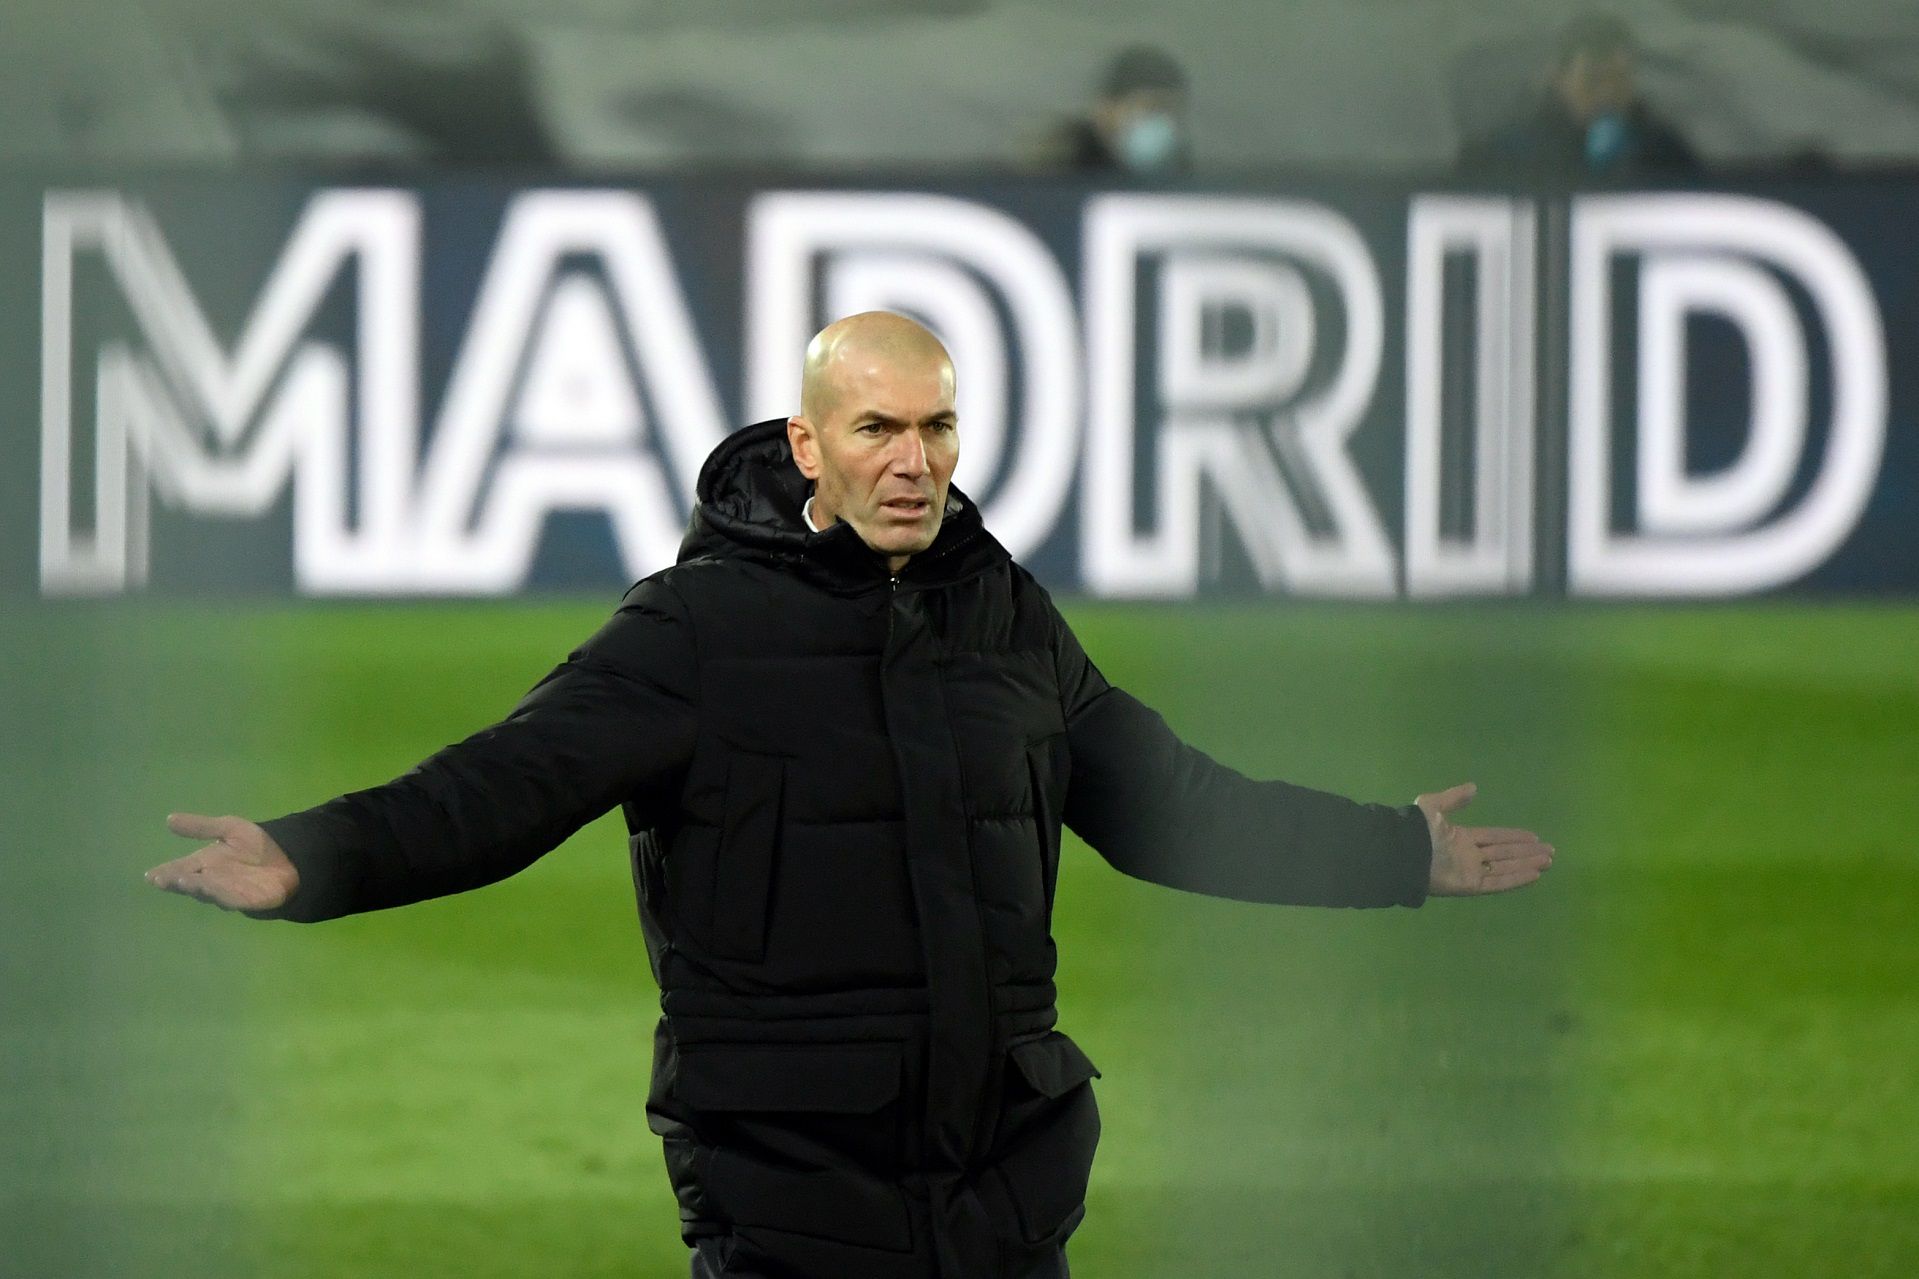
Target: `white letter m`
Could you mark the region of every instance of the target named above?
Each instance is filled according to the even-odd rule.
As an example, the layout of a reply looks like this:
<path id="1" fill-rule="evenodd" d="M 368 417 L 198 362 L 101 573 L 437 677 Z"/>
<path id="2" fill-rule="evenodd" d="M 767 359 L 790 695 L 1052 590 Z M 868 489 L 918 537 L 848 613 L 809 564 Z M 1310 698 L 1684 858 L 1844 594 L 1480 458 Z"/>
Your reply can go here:
<path id="1" fill-rule="evenodd" d="M 407 497 L 417 455 L 417 317 L 419 212 L 413 197 L 398 191 L 322 191 L 309 202 L 230 352 L 223 350 L 151 216 L 139 204 L 112 192 L 53 192 L 44 200 L 40 574 L 43 593 L 114 593 L 145 583 L 148 568 L 149 488 L 167 504 L 197 513 L 247 518 L 266 510 L 291 478 L 296 573 L 302 590 L 326 592 L 377 591 L 405 567 Z M 74 266 L 80 252 L 98 253 L 132 316 L 140 341 L 100 341 L 93 376 L 94 432 L 91 529 L 74 528 Z M 349 262 L 357 264 L 354 367 L 338 346 L 304 338 L 337 275 Z M 349 435 L 358 419 L 358 519 L 349 526 Z"/>

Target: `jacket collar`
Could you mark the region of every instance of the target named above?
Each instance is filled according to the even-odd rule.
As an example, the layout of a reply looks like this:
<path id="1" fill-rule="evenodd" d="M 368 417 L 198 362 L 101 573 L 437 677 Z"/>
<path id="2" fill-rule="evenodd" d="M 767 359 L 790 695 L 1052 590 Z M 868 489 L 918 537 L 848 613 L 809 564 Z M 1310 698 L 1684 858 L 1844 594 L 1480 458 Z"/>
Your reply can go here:
<path id="1" fill-rule="evenodd" d="M 836 592 L 849 593 L 886 585 L 891 577 L 884 557 L 867 546 L 851 525 L 839 520 L 818 533 L 809 531 L 801 513 L 811 486 L 792 459 L 784 418 L 763 421 L 737 430 L 712 451 L 702 466 L 696 487 L 697 502 L 678 559 L 744 557 L 778 565 Z M 950 484 L 940 528 L 931 547 L 912 556 L 899 574 L 900 585 L 937 586 L 969 578 L 1011 557 L 982 524 L 976 503 Z"/>

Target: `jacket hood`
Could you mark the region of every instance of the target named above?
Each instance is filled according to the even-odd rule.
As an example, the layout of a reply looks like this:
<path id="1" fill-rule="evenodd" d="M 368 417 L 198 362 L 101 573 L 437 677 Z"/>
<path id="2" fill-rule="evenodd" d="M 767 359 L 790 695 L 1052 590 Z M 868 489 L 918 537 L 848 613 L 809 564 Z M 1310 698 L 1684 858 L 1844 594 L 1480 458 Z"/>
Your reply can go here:
<path id="1" fill-rule="evenodd" d="M 866 545 L 851 525 L 839 520 L 818 534 L 807 528 L 802 511 L 813 486 L 796 466 L 787 437 L 785 417 L 756 423 L 733 432 L 704 461 L 696 485 L 696 503 L 678 559 L 745 557 L 779 564 L 836 590 L 863 589 L 889 580 L 886 558 Z M 931 547 L 912 556 L 899 575 L 902 582 L 931 585 L 960 580 L 1011 557 L 985 529 L 975 503 L 949 483 L 941 526 Z"/>

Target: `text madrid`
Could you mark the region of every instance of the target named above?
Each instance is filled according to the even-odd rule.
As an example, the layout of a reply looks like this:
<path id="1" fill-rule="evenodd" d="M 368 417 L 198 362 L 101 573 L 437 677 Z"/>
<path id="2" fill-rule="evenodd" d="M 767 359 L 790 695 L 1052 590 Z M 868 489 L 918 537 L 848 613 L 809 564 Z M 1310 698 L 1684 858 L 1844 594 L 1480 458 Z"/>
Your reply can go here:
<path id="1" fill-rule="evenodd" d="M 424 255 L 434 239 L 416 191 L 324 188 L 309 195 L 273 261 L 220 265 L 255 281 L 239 314 L 210 316 L 169 238 L 207 227 L 164 227 L 138 197 L 111 191 L 53 191 L 44 198 L 40 581 L 48 593 L 117 593 L 147 581 L 154 502 L 192 517 L 256 519 L 290 491 L 293 583 L 305 594 L 504 594 L 524 586 L 548 515 L 559 510 L 601 512 L 631 578 L 673 561 L 700 460 L 735 425 L 795 411 L 800 351 L 820 322 L 861 309 L 901 309 L 933 325 L 963 371 L 961 487 L 981 498 L 988 527 L 1019 557 L 1063 534 L 1074 548 L 1064 587 L 1109 597 L 1184 597 L 1207 589 L 1229 537 L 1260 589 L 1283 595 L 1359 597 L 1525 594 L 1536 586 L 1545 491 L 1569 594 L 1738 595 L 1784 584 L 1822 564 L 1854 529 L 1878 479 L 1887 418 L 1885 337 L 1871 286 L 1840 237 L 1797 207 L 1746 195 L 1657 193 L 1582 195 L 1558 204 L 1550 255 L 1541 251 L 1545 201 L 1506 195 L 1416 194 L 1404 200 L 1404 278 L 1382 283 L 1378 254 L 1346 215 L 1322 202 L 1236 195 L 1090 193 L 1079 206 L 1075 269 L 1014 211 L 947 193 L 767 191 L 747 199 L 740 242 L 739 418 L 724 409 L 711 355 L 654 201 L 630 190 L 529 190 L 507 197 L 437 398 L 422 385 Z M 1688 467 L 1689 322 L 1706 319 L 1743 347 L 1742 436 L 1730 460 L 1705 473 Z M 1389 348 L 1404 365 L 1387 403 L 1381 377 Z M 1614 371 L 1630 358 L 1629 413 Z M 1361 473 L 1361 428 L 1378 461 Z"/>

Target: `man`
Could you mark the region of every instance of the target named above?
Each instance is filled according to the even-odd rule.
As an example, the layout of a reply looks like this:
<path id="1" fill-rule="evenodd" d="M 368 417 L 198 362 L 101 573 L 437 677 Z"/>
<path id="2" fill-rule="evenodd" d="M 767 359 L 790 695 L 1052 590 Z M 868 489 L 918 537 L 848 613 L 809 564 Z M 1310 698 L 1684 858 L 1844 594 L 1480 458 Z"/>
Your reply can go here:
<path id="1" fill-rule="evenodd" d="M 1090 1061 L 1055 1025 L 1051 915 L 1063 821 L 1121 870 L 1162 884 L 1248 900 L 1346 906 L 1419 905 L 1428 893 L 1486 894 L 1536 880 L 1552 852 L 1528 831 L 1455 827 L 1447 815 L 1471 796 L 1464 786 L 1395 809 L 1239 775 L 1179 741 L 1155 713 L 1102 678 L 1040 587 L 983 528 L 976 505 L 950 483 L 959 452 L 952 362 L 931 333 L 901 316 L 868 312 L 829 325 L 807 348 L 800 415 L 737 431 L 706 460 L 680 563 L 634 585 L 612 619 L 530 692 L 508 717 L 387 784 L 258 825 L 236 817 L 170 816 L 174 832 L 216 842 L 148 873 L 155 885 L 255 915 L 314 921 L 464 890 L 513 874 L 615 803 L 623 806 L 650 961 L 663 995 L 648 1112 L 677 1195 L 694 1274 L 876 1279 L 1065 1276 L 1064 1244 L 1079 1223 L 1099 1126 Z"/>
<path id="2" fill-rule="evenodd" d="M 271 3 L 250 9 L 248 23 L 233 23 L 225 13 L 196 24 L 204 53 L 229 69 L 218 78 L 216 94 L 245 155 L 328 163 L 552 168 L 565 159 L 546 121 L 546 95 L 528 30 L 483 6 L 456 0 L 351 0 L 324 5 Z"/>
<path id="3" fill-rule="evenodd" d="M 1093 175 L 1152 178 L 1184 173 L 1191 168 L 1186 74 L 1167 52 L 1150 45 L 1132 45 L 1116 53 L 1103 69 L 1090 115 L 1063 120 L 1042 137 L 1035 160 L 1036 167 Z"/>
<path id="4" fill-rule="evenodd" d="M 1638 46 L 1631 30 L 1619 19 L 1597 13 L 1574 18 L 1560 34 L 1558 55 L 1545 94 L 1523 115 L 1487 136 L 1467 142 L 1460 156 L 1461 167 L 1514 169 L 1565 177 L 1637 176 L 1652 173 L 1692 174 L 1702 168 L 1699 158 L 1679 132 L 1655 114 L 1639 93 L 1637 78 Z"/>

